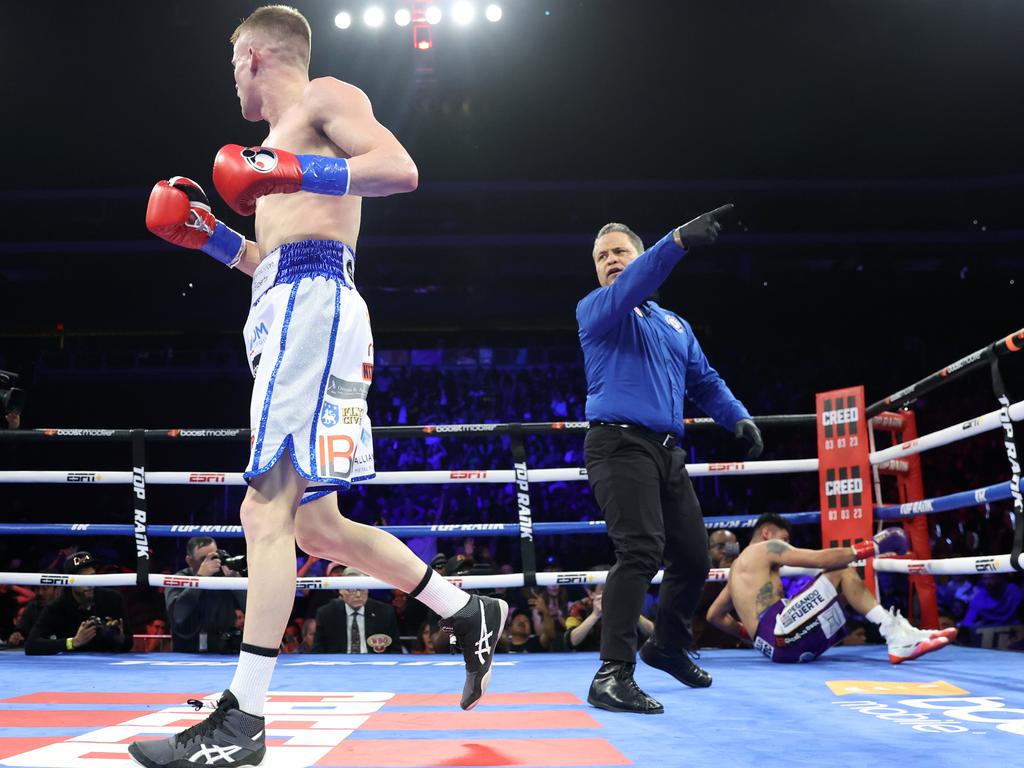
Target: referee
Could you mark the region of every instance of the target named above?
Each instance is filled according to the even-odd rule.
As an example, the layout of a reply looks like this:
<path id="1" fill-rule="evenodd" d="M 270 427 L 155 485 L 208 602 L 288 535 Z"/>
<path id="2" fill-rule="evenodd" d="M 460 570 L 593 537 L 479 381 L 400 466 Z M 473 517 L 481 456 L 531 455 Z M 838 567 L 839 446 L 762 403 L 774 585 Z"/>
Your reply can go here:
<path id="1" fill-rule="evenodd" d="M 685 452 L 678 446 L 683 430 L 683 399 L 686 394 L 720 425 L 751 444 L 749 458 L 759 456 L 764 444 L 748 411 L 709 364 L 688 323 L 650 298 L 687 251 L 714 243 L 721 229 L 718 218 L 732 210 L 731 204 L 702 215 L 672 231 L 646 252 L 639 237 L 624 224 L 610 223 L 599 229 L 592 254 L 600 286 L 578 303 L 577 318 L 587 381 L 586 416 L 591 425 L 585 439 L 585 461 L 594 495 L 603 512 L 616 555 L 603 595 L 602 665 L 593 680 L 587 701 L 605 710 L 660 714 L 664 707 L 641 690 L 633 679 L 637 646 L 636 626 L 650 581 L 664 561 L 654 636 L 640 649 L 641 659 L 691 687 L 709 687 L 712 678 L 692 661 L 688 653 L 692 640 L 690 622 L 709 569 L 708 541 L 700 506 L 685 467 Z"/>

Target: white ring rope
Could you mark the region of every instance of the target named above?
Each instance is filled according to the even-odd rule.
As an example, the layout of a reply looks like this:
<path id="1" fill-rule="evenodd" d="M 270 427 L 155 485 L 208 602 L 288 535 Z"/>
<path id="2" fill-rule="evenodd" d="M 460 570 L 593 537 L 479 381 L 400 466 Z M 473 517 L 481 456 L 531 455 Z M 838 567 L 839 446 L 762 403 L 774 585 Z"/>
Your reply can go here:
<path id="1" fill-rule="evenodd" d="M 427 470 L 417 471 L 379 472 L 373 479 L 358 481 L 360 485 L 458 484 L 462 483 L 511 484 L 517 481 L 516 470 Z M 59 470 L 41 471 L 20 470 L 16 471 L 0 471 L 0 483 L 79 484 L 111 484 L 130 485 L 133 481 L 133 473 L 124 471 L 70 471 Z M 818 459 L 799 459 L 774 461 L 689 464 L 686 469 L 691 476 L 703 476 L 727 474 L 755 475 L 812 472 L 817 470 Z M 146 472 L 145 477 L 147 485 L 221 485 L 242 486 L 246 485 L 241 472 Z M 587 470 L 582 467 L 528 469 L 528 482 L 581 481 L 587 479 Z"/>
<path id="2" fill-rule="evenodd" d="M 1010 554 L 990 556 L 949 558 L 934 560 L 915 560 L 895 558 L 874 558 L 875 571 L 910 574 L 963 575 L 986 573 L 1014 573 Z M 80 587 L 132 587 L 137 585 L 135 573 L 82 575 L 0 572 L 0 584 L 69 586 Z M 149 585 L 158 588 L 193 588 L 215 590 L 246 590 L 248 581 L 247 577 L 205 577 L 163 574 L 149 574 Z M 347 589 L 387 590 L 393 587 L 383 581 L 368 577 L 305 577 L 297 579 L 296 589 L 330 590 Z M 465 589 L 519 588 L 525 585 L 524 574 L 472 575 L 447 577 L 448 581 Z M 608 571 L 576 571 L 572 572 L 538 572 L 535 577 L 539 586 L 595 585 L 605 583 Z M 785 567 L 780 568 L 781 576 L 816 575 L 821 569 Z M 706 581 L 719 583 L 728 579 L 729 568 L 712 568 Z M 660 583 L 664 572 L 660 569 L 650 583 Z"/>
<path id="3" fill-rule="evenodd" d="M 901 444 L 870 453 L 871 465 L 887 464 L 895 459 L 913 455 L 1000 428 L 999 411 L 994 411 Z M 368 485 L 458 484 L 463 483 L 508 484 L 517 481 L 515 470 L 429 470 L 419 471 L 380 472 L 373 478 L 359 482 Z M 732 475 L 765 475 L 816 472 L 819 465 L 818 458 L 805 459 L 698 463 L 686 465 L 690 477 Z M 63 470 L 41 471 L 18 470 L 14 471 L 0 471 L 0 484 L 27 483 L 52 484 L 133 484 L 133 473 L 123 471 L 85 471 Z M 241 473 L 233 472 L 146 472 L 146 483 L 153 485 L 219 485 L 242 486 L 246 484 Z M 563 482 L 581 481 L 587 478 L 586 468 L 567 468 L 528 469 L 528 482 Z M 1012 421 L 1024 421 L 1024 400 L 1010 405 L 1009 414 Z M 898 472 L 900 464 L 889 465 Z"/>
<path id="4" fill-rule="evenodd" d="M 1001 427 L 1000 412 L 996 410 L 976 418 L 970 419 L 904 443 L 877 451 L 871 454 L 871 465 L 882 464 L 893 459 L 909 456 L 966 439 Z M 1010 405 L 1009 414 L 1012 421 L 1024 421 L 1024 400 Z"/>

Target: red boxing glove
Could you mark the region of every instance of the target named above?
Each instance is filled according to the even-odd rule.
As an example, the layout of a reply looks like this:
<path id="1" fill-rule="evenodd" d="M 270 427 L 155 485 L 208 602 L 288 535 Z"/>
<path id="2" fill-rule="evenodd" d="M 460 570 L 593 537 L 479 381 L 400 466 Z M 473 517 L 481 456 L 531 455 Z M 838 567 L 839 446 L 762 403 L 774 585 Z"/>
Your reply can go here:
<path id="1" fill-rule="evenodd" d="M 152 233 L 173 244 L 183 247 L 201 250 L 229 266 L 234 266 L 244 252 L 246 243 L 242 236 L 219 221 L 213 215 L 204 191 L 196 182 L 184 177 L 174 177 L 158 182 L 151 191 L 146 216 L 146 226 Z"/>
<path id="2" fill-rule="evenodd" d="M 300 191 L 302 184 L 302 169 L 297 156 L 287 151 L 260 147 L 244 147 L 232 144 L 222 147 L 216 156 L 213 168 L 213 181 L 218 192 L 233 210 L 242 215 L 252 215 L 255 211 L 256 200 L 265 195 Z"/>
<path id="3" fill-rule="evenodd" d="M 155 185 L 150 194 L 146 215 L 146 226 L 152 233 L 173 244 L 186 248 L 199 249 L 207 242 L 215 227 L 216 220 L 212 214 L 204 193 L 198 183 L 183 177 L 174 177 L 169 180 L 161 180 Z"/>
<path id="4" fill-rule="evenodd" d="M 909 548 L 909 544 L 906 534 L 901 528 L 893 527 L 882 530 L 871 539 L 853 544 L 852 549 L 858 559 L 872 558 L 880 554 L 891 553 L 898 555 L 905 554 Z"/>

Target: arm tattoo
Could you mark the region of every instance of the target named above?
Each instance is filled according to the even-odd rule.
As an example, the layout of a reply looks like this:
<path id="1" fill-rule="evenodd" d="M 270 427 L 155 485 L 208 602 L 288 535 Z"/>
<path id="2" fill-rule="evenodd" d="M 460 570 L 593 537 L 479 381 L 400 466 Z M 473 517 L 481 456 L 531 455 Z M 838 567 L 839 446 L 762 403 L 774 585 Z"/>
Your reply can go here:
<path id="1" fill-rule="evenodd" d="M 770 554 L 776 555 L 781 554 L 791 547 L 788 543 L 777 539 L 773 539 L 766 542 L 767 550 Z"/>
<path id="2" fill-rule="evenodd" d="M 775 589 L 774 584 L 770 581 L 764 584 L 758 591 L 756 595 L 756 606 L 759 614 L 776 602 Z"/>

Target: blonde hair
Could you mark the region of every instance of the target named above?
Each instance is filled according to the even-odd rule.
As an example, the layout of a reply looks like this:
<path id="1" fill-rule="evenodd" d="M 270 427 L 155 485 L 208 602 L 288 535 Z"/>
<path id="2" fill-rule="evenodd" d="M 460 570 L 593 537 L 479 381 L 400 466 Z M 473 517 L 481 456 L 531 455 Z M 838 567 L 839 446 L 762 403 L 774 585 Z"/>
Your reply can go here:
<path id="1" fill-rule="evenodd" d="M 306 18 L 295 8 L 283 5 L 269 5 L 258 8 L 236 27 L 229 40 L 233 45 L 246 32 L 265 35 L 272 43 L 280 43 L 282 46 L 270 45 L 271 50 L 279 54 L 290 53 L 308 69 L 311 46 L 311 28 Z"/>

